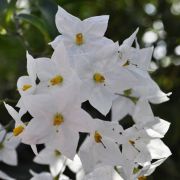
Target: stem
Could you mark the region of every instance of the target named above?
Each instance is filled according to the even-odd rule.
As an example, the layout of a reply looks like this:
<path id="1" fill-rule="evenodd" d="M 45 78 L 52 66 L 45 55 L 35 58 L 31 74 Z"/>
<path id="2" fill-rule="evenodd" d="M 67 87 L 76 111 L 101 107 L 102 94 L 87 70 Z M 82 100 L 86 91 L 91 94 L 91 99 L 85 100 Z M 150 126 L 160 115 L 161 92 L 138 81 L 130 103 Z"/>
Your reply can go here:
<path id="1" fill-rule="evenodd" d="M 11 127 L 11 125 L 14 121 L 15 120 L 11 120 L 9 123 L 2 128 L 1 127 L 0 131 L 5 130 L 7 130 L 10 125 Z"/>
<path id="2" fill-rule="evenodd" d="M 6 98 L 1 100 L 0 101 L 0 105 L 4 103 L 4 102 L 9 103 L 17 103 L 18 101 L 19 100 L 15 100 Z"/>

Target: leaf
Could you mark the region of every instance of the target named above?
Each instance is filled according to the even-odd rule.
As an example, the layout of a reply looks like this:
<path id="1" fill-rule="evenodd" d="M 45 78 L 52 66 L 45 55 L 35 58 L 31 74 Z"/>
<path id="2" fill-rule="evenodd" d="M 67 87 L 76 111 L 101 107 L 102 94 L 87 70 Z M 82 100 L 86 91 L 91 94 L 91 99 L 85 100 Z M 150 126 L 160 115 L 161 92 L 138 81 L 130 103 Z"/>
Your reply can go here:
<path id="1" fill-rule="evenodd" d="M 5 17 L 6 23 L 9 23 L 11 20 L 13 16 L 13 14 L 16 8 L 16 4 L 17 0 L 11 0 L 8 5 L 8 7 L 6 11 L 6 19 Z"/>
<path id="2" fill-rule="evenodd" d="M 50 42 L 50 38 L 49 34 L 51 33 L 48 32 L 48 28 L 43 20 L 43 19 L 40 18 L 36 16 L 28 14 L 19 14 L 17 17 L 17 18 L 25 21 L 36 27 L 39 31 L 43 34 L 46 41 L 46 42 Z"/>
<path id="3" fill-rule="evenodd" d="M 3 10 L 7 8 L 8 2 L 7 4 L 7 0 L 0 0 L 0 14 L 1 14 Z"/>

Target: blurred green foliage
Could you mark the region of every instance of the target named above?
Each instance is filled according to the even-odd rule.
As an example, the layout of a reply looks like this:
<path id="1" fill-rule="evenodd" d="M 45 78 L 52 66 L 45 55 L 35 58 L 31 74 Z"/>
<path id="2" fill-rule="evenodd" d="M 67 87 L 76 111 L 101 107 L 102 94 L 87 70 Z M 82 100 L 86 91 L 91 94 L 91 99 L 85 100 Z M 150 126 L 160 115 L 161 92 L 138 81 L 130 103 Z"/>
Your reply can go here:
<path id="1" fill-rule="evenodd" d="M 168 180 L 179 180 L 180 176 L 179 172 L 180 166 L 180 81 L 180 69 L 178 65 L 180 65 L 180 0 L 88 0 L 10 0 L 0 0 L 0 99 L 9 102 L 14 105 L 19 96 L 16 90 L 16 83 L 19 76 L 26 74 L 26 59 L 25 55 L 27 49 L 34 57 L 51 56 L 52 50 L 48 43 L 54 39 L 58 34 L 55 24 L 54 16 L 57 10 L 57 5 L 60 5 L 72 14 L 83 19 L 92 16 L 106 14 L 110 14 L 110 21 L 106 36 L 116 41 L 122 42 L 127 37 L 138 27 L 140 28 L 138 35 L 138 39 L 140 43 L 141 47 L 153 45 L 155 49 L 153 60 L 153 66 L 157 68 L 152 74 L 153 77 L 160 86 L 166 93 L 170 91 L 173 93 L 170 101 L 160 105 L 152 106 L 156 116 L 159 116 L 171 122 L 171 127 L 164 140 L 172 151 L 173 155 L 162 165 L 161 165 L 149 179 Z M 9 167 L 0 162 L 0 169 L 4 170 L 18 179 L 29 179 L 28 167 L 39 171 L 43 168 L 32 163 L 32 154 L 26 146 L 22 146 L 18 149 L 19 155 L 19 167 Z M 7 113 L 3 106 L 2 101 L 0 101 L 0 122 L 5 125 L 9 122 L 11 118 Z M 151 33 L 149 36 L 147 32 Z"/>

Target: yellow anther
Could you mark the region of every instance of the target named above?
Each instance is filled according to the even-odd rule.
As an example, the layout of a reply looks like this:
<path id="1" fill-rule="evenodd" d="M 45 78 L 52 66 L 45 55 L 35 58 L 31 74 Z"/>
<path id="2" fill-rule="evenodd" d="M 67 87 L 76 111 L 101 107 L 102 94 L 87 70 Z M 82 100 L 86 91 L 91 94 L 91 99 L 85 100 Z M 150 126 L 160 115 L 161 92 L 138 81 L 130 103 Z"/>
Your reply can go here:
<path id="1" fill-rule="evenodd" d="M 93 80 L 97 83 L 103 83 L 105 81 L 105 77 L 101 74 L 99 73 L 95 73 L 93 76 Z"/>
<path id="2" fill-rule="evenodd" d="M 54 126 L 59 126 L 60 125 L 64 122 L 64 118 L 63 118 L 62 114 L 58 113 L 54 116 L 53 123 Z"/>
<path id="3" fill-rule="evenodd" d="M 102 143 L 102 138 L 101 134 L 97 131 L 95 131 L 94 136 L 95 142 L 98 143 Z"/>
<path id="4" fill-rule="evenodd" d="M 61 154 L 61 152 L 60 151 L 56 149 L 54 152 L 55 156 L 60 156 Z"/>
<path id="5" fill-rule="evenodd" d="M 143 176 L 139 177 L 138 176 L 138 180 L 147 180 L 147 177 Z"/>
<path id="6" fill-rule="evenodd" d="M 59 75 L 58 75 L 54 77 L 50 80 L 51 85 L 54 85 L 52 86 L 60 84 L 63 82 L 63 77 Z"/>
<path id="7" fill-rule="evenodd" d="M 130 65 L 130 63 L 128 59 L 123 65 L 125 67 L 129 65 Z"/>
<path id="8" fill-rule="evenodd" d="M 29 84 L 25 84 L 22 88 L 23 91 L 25 91 L 31 88 L 33 86 Z"/>
<path id="9" fill-rule="evenodd" d="M 82 45 L 84 42 L 84 38 L 82 33 L 80 33 L 76 34 L 76 36 L 75 41 L 77 45 Z"/>
<path id="10" fill-rule="evenodd" d="M 22 125 L 20 125 L 16 127 L 13 129 L 13 135 L 16 136 L 17 136 L 23 132 L 24 128 Z"/>
<path id="11" fill-rule="evenodd" d="M 132 145 L 136 144 L 135 143 L 134 141 L 130 140 L 129 139 L 129 143 Z"/>

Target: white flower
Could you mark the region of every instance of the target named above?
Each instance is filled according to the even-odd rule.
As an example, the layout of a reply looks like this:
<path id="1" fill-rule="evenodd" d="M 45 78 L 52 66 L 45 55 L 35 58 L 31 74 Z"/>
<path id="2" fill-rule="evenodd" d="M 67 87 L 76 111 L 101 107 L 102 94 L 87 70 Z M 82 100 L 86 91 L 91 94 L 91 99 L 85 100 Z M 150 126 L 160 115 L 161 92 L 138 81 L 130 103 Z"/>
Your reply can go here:
<path id="1" fill-rule="evenodd" d="M 58 88 L 65 87 L 72 84 L 77 82 L 77 85 L 79 80 L 75 72 L 70 66 L 69 62 L 69 58 L 65 48 L 63 42 L 60 42 L 60 43 L 52 55 L 51 59 L 45 58 L 40 58 L 36 59 L 36 63 L 37 75 L 40 81 L 40 82 L 38 85 L 45 89 L 43 91 L 49 90 L 50 89 L 54 90 L 54 88 Z"/>
<path id="2" fill-rule="evenodd" d="M 135 164 L 138 165 L 144 166 L 147 162 L 151 162 L 153 160 L 165 159 L 171 155 L 169 148 L 158 138 L 162 138 L 167 131 L 169 127 L 169 123 L 165 121 L 161 120 L 154 120 L 154 122 L 149 122 L 141 128 L 139 128 L 135 125 L 127 129 L 123 132 L 123 137 L 121 141 L 119 141 L 120 147 L 121 145 L 122 157 L 122 161 L 125 161 L 121 165 L 126 175 L 132 174 Z"/>
<path id="3" fill-rule="evenodd" d="M 26 127 L 26 126 L 21 120 L 21 115 L 11 106 L 5 103 L 4 102 L 5 108 L 6 108 L 8 112 L 11 116 L 15 122 L 15 126 L 13 130 L 13 135 L 16 137 L 21 138 L 22 135 L 24 130 Z"/>
<path id="4" fill-rule="evenodd" d="M 135 48 L 131 47 L 133 43 L 136 38 L 136 35 L 138 31 L 138 28 L 130 37 L 125 40 L 124 41 L 120 46 L 118 50 L 119 56 L 119 61 L 123 66 L 128 68 L 129 69 L 133 71 L 134 69 L 139 68 L 147 71 L 149 68 L 152 56 L 153 50 L 153 48 L 151 47 L 140 49 L 138 44 L 138 48 Z"/>
<path id="5" fill-rule="evenodd" d="M 127 160 L 125 160 L 123 166 L 121 167 L 122 166 L 117 167 L 117 169 L 123 179 L 134 180 L 143 180 L 147 179 L 147 176 L 151 175 L 159 165 L 160 165 L 168 158 L 164 158 L 157 160 L 154 162 L 149 162 L 151 161 L 146 162 L 143 164 L 139 164 L 136 162 L 131 161 Z"/>
<path id="6" fill-rule="evenodd" d="M 33 172 L 31 169 L 30 172 L 33 176 L 30 180 L 54 180 L 53 176 L 48 172 L 44 172 L 38 173 L 40 174 Z M 70 180 L 66 175 L 62 174 L 58 177 L 58 180 Z"/>
<path id="7" fill-rule="evenodd" d="M 113 121 L 117 121 L 121 119 L 127 115 L 128 114 L 132 116 L 136 111 L 140 111 L 141 113 L 140 112 L 139 116 L 145 116 L 142 114 L 146 113 L 146 116 L 148 112 L 147 111 L 152 114 L 151 116 L 152 118 L 153 114 L 150 106 L 148 102 L 148 101 L 152 103 L 161 103 L 170 99 L 167 97 L 171 94 L 168 93 L 168 94 L 163 93 L 155 83 L 153 80 L 149 79 L 144 79 L 144 85 L 135 86 L 131 89 L 128 89 L 126 90 L 122 93 L 117 93 L 118 97 L 113 101 L 112 108 L 112 119 Z M 143 118 L 139 118 L 139 120 Z"/>
<path id="8" fill-rule="evenodd" d="M 132 96 L 131 91 L 132 93 L 132 89 L 128 89 L 126 90 L 121 94 L 119 94 L 113 102 L 112 104 L 111 115 L 112 121 L 118 121 L 125 117 L 127 114 L 132 115 L 136 106 L 136 104 L 138 100 L 138 98 L 134 96 Z"/>
<path id="9" fill-rule="evenodd" d="M 93 172 L 92 172 L 86 175 L 83 180 L 122 180 L 122 179 L 115 170 L 113 166 L 104 166 L 96 168 Z"/>
<path id="10" fill-rule="evenodd" d="M 17 88 L 21 96 L 27 95 L 29 94 L 33 94 L 36 90 L 37 89 L 36 84 L 36 68 L 35 59 L 27 52 L 26 51 L 27 65 L 27 70 L 28 76 L 22 76 L 18 79 L 17 84 Z M 21 98 L 20 98 L 16 106 L 20 108 L 20 113 L 19 111 L 20 115 L 21 115 L 25 114 L 27 111 L 24 107 L 23 103 Z"/>
<path id="11" fill-rule="evenodd" d="M 79 132 L 88 132 L 92 125 L 91 124 L 92 118 L 85 111 L 81 109 L 81 105 L 79 101 L 78 96 L 79 88 L 74 86 L 63 89 L 59 89 L 51 94 L 33 95 L 25 96 L 23 99 L 25 105 L 29 112 L 34 118 L 29 123 L 24 134 L 23 139 L 25 143 L 31 144 L 35 144 L 51 142 L 54 140 L 56 143 L 58 139 L 58 145 L 60 152 L 69 158 L 72 159 L 76 153 L 76 149 L 79 138 Z M 77 86 L 79 84 L 74 84 Z"/>
<path id="12" fill-rule="evenodd" d="M 5 108 L 6 108 L 8 112 L 15 121 L 15 126 L 13 130 L 13 137 L 11 138 L 15 138 L 20 140 L 23 141 L 23 135 L 26 128 L 26 124 L 28 124 L 28 122 L 23 123 L 21 120 L 21 118 L 22 114 L 19 114 L 23 112 L 18 112 L 11 106 L 5 103 L 4 102 Z M 35 145 L 31 144 L 31 147 L 34 153 L 37 154 L 37 149 Z"/>
<path id="13" fill-rule="evenodd" d="M 62 173 L 65 168 L 65 164 L 63 163 L 67 160 L 66 159 L 61 153 L 59 150 L 55 149 L 55 147 L 47 146 L 49 147 L 47 147 L 40 151 L 40 153 L 35 157 L 34 162 L 38 163 L 39 164 L 44 164 L 49 165 L 50 169 L 50 171 L 53 177 L 57 176 L 61 171 Z"/>
<path id="14" fill-rule="evenodd" d="M 16 148 L 19 144 L 19 140 L 15 138 L 10 138 L 13 136 L 12 133 L 6 133 L 6 130 L 1 130 L 0 133 L 0 161 L 2 161 L 7 164 L 15 166 L 17 165 L 17 157 Z M 0 128 L 1 129 L 2 129 L 1 125 Z"/>
<path id="15" fill-rule="evenodd" d="M 95 49 L 100 47 L 107 43 L 111 42 L 112 41 L 108 39 L 104 37 L 103 37 L 108 25 L 109 16 L 106 15 L 102 16 L 97 16 L 86 19 L 82 21 L 78 18 L 70 14 L 63 9 L 59 6 L 58 11 L 55 18 L 57 28 L 61 34 L 61 35 L 57 37 L 54 41 L 50 43 L 54 49 L 55 48 L 56 48 L 60 41 L 63 41 L 70 55 L 74 55 L 95 50 Z"/>
<path id="16" fill-rule="evenodd" d="M 121 164 L 121 153 L 116 141 L 120 141 L 120 137 L 119 132 L 121 135 L 122 131 L 122 130 L 121 126 L 116 123 L 100 121 L 98 122 L 97 120 L 97 124 L 94 130 L 90 133 L 90 137 L 87 137 L 85 141 L 80 148 L 79 153 L 80 158 L 82 162 L 85 173 L 90 173 L 94 169 L 103 165 L 109 165 L 113 166 Z"/>
<path id="17" fill-rule="evenodd" d="M 134 86 L 138 82 L 137 78 L 132 75 L 129 71 L 122 67 L 117 65 L 114 61 L 113 56 L 114 49 L 112 44 L 102 48 L 95 53 L 94 54 L 84 55 L 82 58 L 82 62 L 78 64 L 77 72 L 79 76 L 82 81 L 81 92 L 82 101 L 84 101 L 89 100 L 90 104 L 103 114 L 106 115 L 109 111 L 112 105 L 112 101 L 116 98 L 115 93 L 125 90 Z M 111 60 L 108 59 L 111 58 Z"/>
<path id="18" fill-rule="evenodd" d="M 17 88 L 20 94 L 22 95 L 31 94 L 35 91 L 36 87 L 36 74 L 35 61 L 33 57 L 27 52 L 26 54 L 27 62 L 27 70 L 28 76 L 21 76 L 18 80 L 17 84 Z"/>
<path id="19" fill-rule="evenodd" d="M 44 172 L 38 173 L 40 174 L 33 172 L 31 169 L 30 172 L 33 176 L 30 180 L 43 180 L 41 179 L 46 180 L 53 180 L 53 176 L 48 172 Z"/>
<path id="20" fill-rule="evenodd" d="M 8 175 L 0 170 L 0 178 L 6 180 L 4 179 L 9 180 L 14 180 L 16 179 L 12 178 Z"/>

